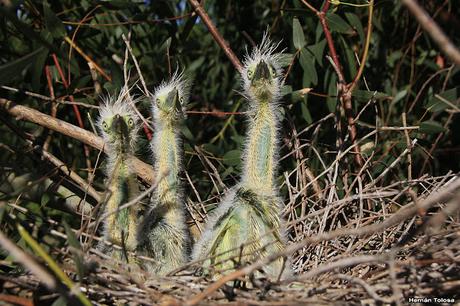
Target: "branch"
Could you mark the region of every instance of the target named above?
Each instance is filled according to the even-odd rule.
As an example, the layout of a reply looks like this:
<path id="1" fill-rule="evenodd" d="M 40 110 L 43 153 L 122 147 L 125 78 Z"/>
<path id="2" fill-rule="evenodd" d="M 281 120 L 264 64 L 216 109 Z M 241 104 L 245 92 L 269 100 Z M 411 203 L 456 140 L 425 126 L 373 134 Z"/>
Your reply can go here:
<path id="1" fill-rule="evenodd" d="M 403 207 L 387 219 L 380 223 L 376 223 L 359 228 L 345 229 L 340 229 L 325 233 L 319 234 L 315 236 L 307 237 L 301 241 L 287 246 L 284 251 L 278 252 L 270 255 L 254 263 L 224 276 L 220 278 L 200 293 L 192 297 L 185 305 L 190 306 L 196 305 L 228 282 L 247 275 L 281 257 L 285 257 L 290 255 L 309 245 L 315 244 L 323 241 L 327 241 L 341 237 L 347 236 L 366 237 L 376 233 L 382 232 L 387 229 L 415 216 L 419 209 L 428 210 L 436 204 L 460 196 L 460 178 L 457 178 L 440 191 L 431 193 L 423 202 L 415 204 L 416 203 L 409 204 Z"/>
<path id="2" fill-rule="evenodd" d="M 62 120 L 57 119 L 45 114 L 31 108 L 20 105 L 18 105 L 11 101 L 3 99 L 0 99 L 0 109 L 20 120 L 26 120 L 76 139 L 99 150 L 105 150 L 104 143 L 101 137 L 99 137 L 88 131 L 68 123 Z M 141 179 L 150 184 L 154 182 L 152 166 L 134 157 L 133 158 L 133 166 L 136 173 Z"/>
<path id="3" fill-rule="evenodd" d="M 349 85 L 348 90 L 351 94 L 352 93 L 360 78 L 364 70 L 365 64 L 367 60 L 372 31 L 373 8 L 374 4 L 374 0 L 370 0 L 369 3 L 368 20 L 366 38 L 364 49 L 360 63 L 359 69 L 352 83 Z"/>
<path id="4" fill-rule="evenodd" d="M 441 50 L 458 66 L 460 66 L 460 52 L 444 33 L 441 29 L 428 14 L 422 7 L 420 7 L 416 0 L 402 0 L 402 3 L 406 5 L 407 7 L 418 21 L 423 28 L 432 38 L 438 45 Z"/>
<path id="5" fill-rule="evenodd" d="M 198 1 L 194 0 L 187 0 L 192 6 L 195 10 L 195 11 L 201 18 L 211 34 L 235 67 L 240 73 L 243 68 L 241 63 L 228 44 L 222 36 L 218 31 L 216 27 L 211 20 L 209 16 Z"/>
<path id="6" fill-rule="evenodd" d="M 363 167 L 363 161 L 360 150 L 360 147 L 356 145 L 357 135 L 357 131 L 354 118 L 351 92 L 349 88 L 354 87 L 353 82 L 351 87 L 346 85 L 343 70 L 339 60 L 332 36 L 328 24 L 326 17 L 326 13 L 330 5 L 330 0 L 325 0 L 321 12 L 315 8 L 305 0 L 301 0 L 304 4 L 318 16 L 321 25 L 325 36 L 334 67 L 338 77 L 338 95 L 346 115 L 348 126 L 348 131 L 353 148 L 355 161 L 359 167 Z M 367 52 L 365 52 L 362 57 L 367 56 Z M 370 34 L 370 27 L 368 30 L 368 37 Z M 364 67 L 364 63 L 362 63 L 362 67 Z"/>

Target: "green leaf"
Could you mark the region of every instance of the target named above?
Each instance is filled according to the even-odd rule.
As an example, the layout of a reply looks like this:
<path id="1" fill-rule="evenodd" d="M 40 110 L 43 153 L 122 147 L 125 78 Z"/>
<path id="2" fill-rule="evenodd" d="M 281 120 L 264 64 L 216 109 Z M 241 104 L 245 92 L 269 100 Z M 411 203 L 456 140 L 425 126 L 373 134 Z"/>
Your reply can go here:
<path id="1" fill-rule="evenodd" d="M 45 192 L 46 193 L 43 193 L 40 200 L 40 204 L 42 207 L 46 206 L 51 199 L 51 197 L 49 193 Z"/>
<path id="2" fill-rule="evenodd" d="M 294 55 L 290 53 L 280 53 L 282 54 L 277 54 L 277 55 L 279 59 L 279 64 L 281 67 L 285 67 L 289 66 L 293 59 Z"/>
<path id="3" fill-rule="evenodd" d="M 15 26 L 17 30 L 21 32 L 29 40 L 35 40 L 50 50 L 59 55 L 61 55 L 61 51 L 45 39 L 37 32 L 31 27 L 27 24 L 18 19 L 16 15 L 8 10 L 4 9 L 0 5 L 0 16 L 5 17 Z"/>
<path id="4" fill-rule="evenodd" d="M 429 98 L 425 106 L 426 109 L 431 112 L 439 112 L 444 110 L 450 107 L 452 108 L 452 104 L 458 106 L 455 102 L 458 98 L 460 95 L 460 87 L 456 87 L 445 91 L 439 94 L 438 96 L 434 95 Z M 447 104 L 446 101 L 450 102 L 451 104 L 450 106 L 448 102 Z"/>
<path id="5" fill-rule="evenodd" d="M 37 93 L 40 89 L 41 81 L 41 77 L 43 73 L 43 69 L 46 62 L 46 60 L 48 56 L 49 50 L 45 48 L 43 48 L 41 52 L 36 56 L 31 68 L 32 80 L 32 87 Z"/>
<path id="6" fill-rule="evenodd" d="M 337 86 L 336 81 L 337 83 L 337 78 L 335 74 L 332 74 L 332 75 L 329 80 L 328 93 L 327 104 L 328 110 L 332 113 L 334 113 L 336 111 L 337 99 Z"/>
<path id="7" fill-rule="evenodd" d="M 201 67 L 205 61 L 205 57 L 203 56 L 201 57 L 200 57 L 196 60 L 191 63 L 187 68 L 187 71 L 192 72 L 196 72 L 194 71 Z"/>
<path id="8" fill-rule="evenodd" d="M 365 35 L 363 27 L 361 21 L 357 15 L 353 13 L 349 12 L 345 12 L 345 16 L 348 21 L 351 25 L 357 32 L 360 38 L 360 42 L 363 43 L 364 43 L 365 39 Z"/>
<path id="9" fill-rule="evenodd" d="M 428 121 L 421 122 L 419 128 L 419 132 L 422 133 L 431 134 L 435 134 L 446 131 L 446 130 L 439 122 L 432 120 L 426 120 Z"/>
<path id="10" fill-rule="evenodd" d="M 352 34 L 353 30 L 349 24 L 341 17 L 340 16 L 333 13 L 330 13 L 326 14 L 326 19 L 327 17 L 329 27 L 332 32 L 335 32 L 347 34 Z"/>
<path id="11" fill-rule="evenodd" d="M 44 11 L 44 15 L 46 27 L 48 30 L 54 36 L 52 37 L 58 38 L 62 37 L 66 35 L 66 31 L 62 22 L 54 13 L 47 4 L 44 4 L 43 7 Z"/>
<path id="12" fill-rule="evenodd" d="M 387 99 L 391 97 L 385 93 L 372 91 L 362 90 L 354 90 L 352 94 L 352 95 L 355 99 L 363 101 L 367 101 L 373 98 L 373 97 L 378 100 L 383 99 Z"/>
<path id="13" fill-rule="evenodd" d="M 288 85 L 283 85 L 281 88 L 281 96 L 284 96 L 288 94 L 292 93 L 292 86 Z"/>
<path id="14" fill-rule="evenodd" d="M 345 49 L 346 61 L 344 61 L 344 65 L 347 65 L 349 75 L 352 80 L 357 73 L 357 64 L 354 52 L 351 47 L 349 43 L 345 40 L 343 36 L 340 36 L 340 41 L 343 46 L 344 51 Z"/>
<path id="15" fill-rule="evenodd" d="M 304 71 L 303 78 L 303 87 L 310 87 L 311 83 L 313 85 L 317 85 L 318 81 L 318 76 L 315 67 L 315 60 L 313 56 L 305 49 L 301 49 L 303 50 L 300 53 L 300 58 L 299 60 L 302 67 Z"/>
<path id="16" fill-rule="evenodd" d="M 394 104 L 403 99 L 407 94 L 407 89 L 404 90 L 400 91 L 395 95 L 395 96 L 392 101 L 392 104 Z"/>
<path id="17" fill-rule="evenodd" d="M 194 137 L 192 133 L 188 127 L 184 124 L 183 123 L 180 127 L 180 129 L 183 135 L 186 139 L 190 141 L 194 141 Z"/>
<path id="18" fill-rule="evenodd" d="M 25 69 L 36 60 L 36 57 L 42 53 L 44 48 L 41 47 L 36 50 L 20 58 L 6 64 L 0 66 L 0 83 L 5 84 L 10 82 L 18 77 L 21 77 L 22 71 Z"/>
<path id="19" fill-rule="evenodd" d="M 299 21 L 297 18 L 293 18 L 293 43 L 295 47 L 297 50 L 301 50 L 306 44 L 304 33 Z"/>
<path id="20" fill-rule="evenodd" d="M 301 102 L 301 107 L 302 115 L 305 120 L 308 123 L 306 124 L 311 124 L 313 121 L 310 111 L 309 111 L 306 99 L 303 100 L 306 102 L 302 103 Z"/>
<path id="21" fill-rule="evenodd" d="M 71 252 L 73 255 L 73 259 L 75 263 L 78 275 L 80 280 L 85 276 L 86 272 L 85 264 L 84 263 L 84 259 L 82 255 L 82 249 L 80 244 L 72 229 L 68 224 L 66 221 L 62 221 L 63 225 L 66 232 L 68 244 L 69 244 Z"/>
<path id="22" fill-rule="evenodd" d="M 68 303 L 65 297 L 61 296 L 56 300 L 55 300 L 51 306 L 64 306 L 68 305 Z"/>
<path id="23" fill-rule="evenodd" d="M 324 52 L 324 51 L 326 44 L 326 39 L 324 39 L 315 44 L 307 47 L 306 49 L 311 52 L 314 56 L 316 60 L 321 67 L 323 66 Z"/>
<path id="24" fill-rule="evenodd" d="M 228 151 L 223 157 L 223 163 L 229 166 L 236 166 L 241 164 L 241 151 L 239 150 L 230 150 L 232 151 Z"/>

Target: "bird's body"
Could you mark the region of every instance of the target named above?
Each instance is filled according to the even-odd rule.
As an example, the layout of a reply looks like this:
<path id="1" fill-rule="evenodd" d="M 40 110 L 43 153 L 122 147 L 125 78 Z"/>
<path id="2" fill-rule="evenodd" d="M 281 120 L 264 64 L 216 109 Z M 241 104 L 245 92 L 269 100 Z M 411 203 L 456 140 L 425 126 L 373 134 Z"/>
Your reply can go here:
<path id="1" fill-rule="evenodd" d="M 105 202 L 104 217 L 104 240 L 120 246 L 123 249 L 109 248 L 103 242 L 99 245 L 103 250 L 114 258 L 128 260 L 135 259 L 128 254 L 135 251 L 137 246 L 136 238 L 138 218 L 138 208 L 136 205 L 121 209 L 120 206 L 127 203 L 135 198 L 139 193 L 139 188 L 136 177 L 131 164 L 132 157 L 134 156 L 137 132 L 137 116 L 127 103 L 128 93 L 128 89 L 124 88 L 117 99 L 113 101 L 109 98 L 106 102 L 100 109 L 100 114 L 98 122 L 98 126 L 102 133 L 107 151 L 108 158 L 106 166 L 107 186 L 107 197 Z"/>
<path id="2" fill-rule="evenodd" d="M 278 62 L 278 57 L 274 53 L 275 46 L 265 37 L 261 45 L 255 49 L 251 55 L 247 57 L 242 74 L 245 94 L 250 103 L 249 120 L 249 127 L 243 157 L 243 173 L 241 181 L 227 194 L 211 218 L 202 237 L 195 247 L 193 254 L 193 259 L 200 259 L 207 258 L 203 265 L 207 269 L 212 266 L 215 270 L 214 275 L 227 273 L 235 269 L 241 264 L 246 264 L 283 250 L 285 243 L 282 221 L 280 217 L 282 202 L 278 195 L 277 189 L 274 182 L 277 165 L 278 137 L 278 125 L 279 119 L 278 102 L 280 97 L 281 73 Z M 286 273 L 284 259 L 279 258 L 264 268 L 264 272 L 273 280 Z"/>
<path id="3" fill-rule="evenodd" d="M 152 198 L 150 210 L 144 218 L 138 233 L 140 250 L 146 255 L 153 258 L 154 262 L 146 263 L 145 267 L 152 273 L 163 275 L 185 264 L 188 259 L 189 237 L 185 220 L 184 203 L 184 198 L 179 177 L 181 169 L 183 152 L 179 129 L 184 113 L 182 108 L 188 98 L 189 83 L 180 75 L 176 74 L 169 82 L 165 82 L 156 89 L 153 98 L 154 136 L 151 144 L 154 160 L 154 173 L 158 182 Z"/>

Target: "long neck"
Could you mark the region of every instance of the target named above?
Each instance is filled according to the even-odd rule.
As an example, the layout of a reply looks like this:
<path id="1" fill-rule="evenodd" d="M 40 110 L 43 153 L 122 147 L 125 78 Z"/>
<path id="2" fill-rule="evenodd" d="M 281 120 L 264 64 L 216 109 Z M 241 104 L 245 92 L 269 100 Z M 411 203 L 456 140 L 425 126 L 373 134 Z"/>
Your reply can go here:
<path id="1" fill-rule="evenodd" d="M 274 186 L 274 179 L 276 167 L 275 158 L 278 149 L 277 138 L 277 116 L 274 110 L 268 101 L 263 101 L 263 103 L 259 103 L 253 115 L 250 119 L 249 127 L 243 161 L 243 184 L 257 191 L 265 192 L 273 190 Z"/>
<path id="2" fill-rule="evenodd" d="M 179 135 L 175 131 L 176 127 L 162 122 L 157 122 L 154 136 L 152 144 L 152 149 L 154 153 L 155 163 L 154 167 L 155 177 L 158 181 L 158 184 L 154 196 L 156 202 L 167 207 L 179 207 L 180 195 L 179 177 L 181 150 Z"/>
<path id="3" fill-rule="evenodd" d="M 122 154 L 110 154 L 109 160 L 108 173 L 109 190 L 108 191 L 109 198 L 107 202 L 106 212 L 111 214 L 107 217 L 106 230 L 107 234 L 112 241 L 118 245 L 125 246 L 127 250 L 134 250 L 136 247 L 137 215 L 137 208 L 135 205 L 117 211 L 120 206 L 128 202 L 137 196 L 139 189 L 136 180 L 136 176 L 129 165 L 132 155 L 127 152 Z"/>

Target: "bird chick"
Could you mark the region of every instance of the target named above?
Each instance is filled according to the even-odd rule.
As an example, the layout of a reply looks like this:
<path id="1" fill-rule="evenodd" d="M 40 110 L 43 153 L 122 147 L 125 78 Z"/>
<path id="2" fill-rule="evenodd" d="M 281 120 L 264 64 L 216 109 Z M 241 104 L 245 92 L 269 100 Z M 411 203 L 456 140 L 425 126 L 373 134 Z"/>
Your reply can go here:
<path id="1" fill-rule="evenodd" d="M 134 155 L 139 124 L 138 125 L 139 118 L 128 103 L 129 95 L 129 89 L 125 86 L 115 100 L 110 96 L 100 108 L 97 125 L 102 135 L 108 158 L 105 170 L 107 178 L 107 188 L 104 215 L 104 240 L 108 241 L 122 247 L 122 251 L 112 248 L 107 249 L 105 244 L 101 242 L 100 247 L 115 258 L 129 260 L 128 252 L 135 252 L 137 245 L 136 237 L 138 220 L 137 221 L 138 207 L 132 206 L 120 210 L 119 207 L 136 198 L 139 193 L 139 188 L 136 176 L 131 163 Z"/>
<path id="2" fill-rule="evenodd" d="M 154 176 L 158 182 L 150 203 L 150 210 L 146 215 L 140 227 L 138 236 L 141 251 L 147 256 L 152 257 L 155 261 L 146 263 L 145 267 L 151 272 L 159 275 L 163 275 L 185 264 L 188 259 L 189 245 L 189 235 L 185 221 L 184 196 L 180 180 L 180 174 L 182 167 L 183 154 L 180 128 L 185 116 L 185 106 L 188 101 L 190 89 L 190 81 L 182 74 L 175 73 L 169 81 L 165 81 L 155 89 L 152 100 L 152 108 L 154 127 L 154 136 L 151 142 L 151 149 L 153 153 L 154 165 Z"/>
<path id="3" fill-rule="evenodd" d="M 240 183 L 231 189 L 211 217 L 201 238 L 194 248 L 192 259 L 205 259 L 203 265 L 206 271 L 214 276 L 228 273 L 242 265 L 255 262 L 263 258 L 283 250 L 285 243 L 284 233 L 282 229 L 281 212 L 282 202 L 278 194 L 278 188 L 274 182 L 278 160 L 277 156 L 278 148 L 278 130 L 279 114 L 278 105 L 280 97 L 281 79 L 280 56 L 274 53 L 277 45 L 272 44 L 266 35 L 261 44 L 245 59 L 242 75 L 244 94 L 249 103 L 248 122 L 249 129 L 247 134 L 243 156 L 243 173 Z M 283 258 L 279 258 L 263 268 L 264 274 L 272 279 L 276 279 L 282 274 L 286 274 L 284 267 L 285 263 Z"/>

